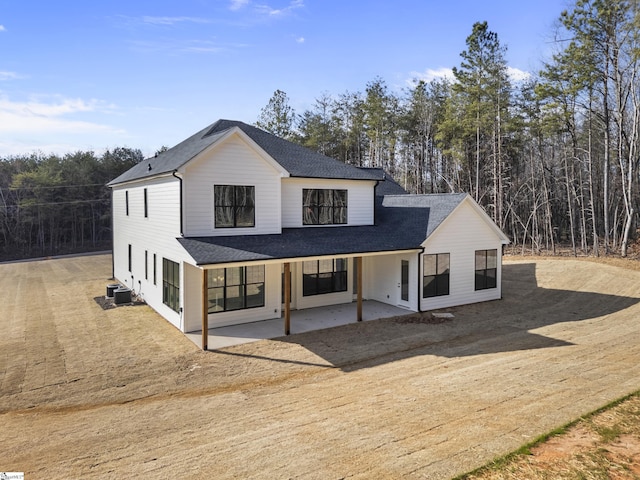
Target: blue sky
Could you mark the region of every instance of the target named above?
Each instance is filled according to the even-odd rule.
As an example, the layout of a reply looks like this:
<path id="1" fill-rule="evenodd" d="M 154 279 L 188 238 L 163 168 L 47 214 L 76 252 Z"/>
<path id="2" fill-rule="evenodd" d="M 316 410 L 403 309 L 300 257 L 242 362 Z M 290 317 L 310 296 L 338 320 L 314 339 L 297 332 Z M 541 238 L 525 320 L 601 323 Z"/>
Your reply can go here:
<path id="1" fill-rule="evenodd" d="M 426 78 L 458 65 L 474 21 L 486 21 L 506 47 L 508 63 L 517 72 L 535 72 L 550 53 L 554 22 L 568 5 L 567 0 L 398 0 L 394 1 L 306 0 L 108 0 L 62 0 L 58 1 L 0 0 L 0 156 L 36 152 L 61 154 L 78 150 L 102 151 L 119 146 L 139 148 L 148 156 L 163 145 L 171 146 L 221 117 L 253 123 L 276 89 L 286 92 L 296 113 L 303 113 L 324 92 L 334 95 L 365 90 L 367 83 L 380 76 L 391 90 L 399 93 L 416 77 Z"/>

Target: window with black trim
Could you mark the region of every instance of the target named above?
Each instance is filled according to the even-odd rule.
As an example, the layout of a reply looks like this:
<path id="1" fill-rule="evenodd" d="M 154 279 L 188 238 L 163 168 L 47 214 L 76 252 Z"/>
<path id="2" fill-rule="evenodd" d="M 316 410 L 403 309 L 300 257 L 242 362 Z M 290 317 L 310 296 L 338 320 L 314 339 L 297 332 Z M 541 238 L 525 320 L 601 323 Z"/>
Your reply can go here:
<path id="1" fill-rule="evenodd" d="M 174 311 L 179 312 L 180 310 L 180 268 L 179 264 L 163 257 L 163 303 L 168 306 Z"/>
<path id="2" fill-rule="evenodd" d="M 320 225 L 347 224 L 347 190 L 333 189 L 303 189 L 303 225 Z"/>
<path id="3" fill-rule="evenodd" d="M 497 249 L 493 249 L 491 250 L 477 250 L 475 253 L 475 290 L 491 289 L 497 287 Z"/>
<path id="4" fill-rule="evenodd" d="M 148 218 L 148 201 L 147 188 L 144 188 L 143 192 L 144 202 L 144 217 L 147 218 Z"/>
<path id="5" fill-rule="evenodd" d="M 233 267 L 207 270 L 208 280 L 208 312 L 213 313 L 261 307 L 265 306 L 265 273 L 264 264 L 255 266 Z"/>
<path id="6" fill-rule="evenodd" d="M 148 280 L 148 252 L 149 251 L 145 250 L 145 254 L 144 258 L 145 264 L 145 280 Z"/>
<path id="7" fill-rule="evenodd" d="M 130 244 L 128 244 L 128 271 L 131 272 L 132 270 L 132 245 Z"/>
<path id="8" fill-rule="evenodd" d="M 255 227 L 255 186 L 225 185 L 214 185 L 214 194 L 215 228 L 230 228 Z"/>
<path id="9" fill-rule="evenodd" d="M 153 284 L 156 285 L 157 285 L 157 258 L 155 252 L 153 255 Z"/>
<path id="10" fill-rule="evenodd" d="M 129 216 L 129 192 L 127 191 L 125 191 L 125 206 L 126 216 Z"/>
<path id="11" fill-rule="evenodd" d="M 331 259 L 307 261 L 303 262 L 303 296 L 308 296 L 347 291 L 347 259 L 342 258 Z"/>
<path id="12" fill-rule="evenodd" d="M 450 253 L 442 253 L 440 254 L 429 254 L 423 256 L 423 298 L 449 295 L 450 291 Z"/>

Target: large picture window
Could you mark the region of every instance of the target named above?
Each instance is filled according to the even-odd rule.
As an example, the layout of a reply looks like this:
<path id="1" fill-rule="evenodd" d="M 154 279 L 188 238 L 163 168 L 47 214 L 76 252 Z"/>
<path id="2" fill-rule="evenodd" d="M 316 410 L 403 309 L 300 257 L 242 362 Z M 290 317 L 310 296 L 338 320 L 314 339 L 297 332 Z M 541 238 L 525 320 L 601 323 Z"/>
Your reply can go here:
<path id="1" fill-rule="evenodd" d="M 325 189 L 303 189 L 303 225 L 318 225 L 347 224 L 347 190 Z"/>
<path id="2" fill-rule="evenodd" d="M 423 256 L 423 298 L 434 297 L 438 296 L 449 295 L 450 291 L 450 253 L 442 253 L 440 254 L 431 254 Z"/>
<path id="3" fill-rule="evenodd" d="M 214 185 L 214 194 L 215 228 L 230 228 L 255 227 L 255 186 L 223 185 Z"/>
<path id="4" fill-rule="evenodd" d="M 308 296 L 347 291 L 347 259 L 328 259 L 326 260 L 316 260 L 303 262 L 303 296 Z"/>
<path id="5" fill-rule="evenodd" d="M 253 266 L 223 268 L 208 270 L 208 312 L 213 313 L 260 307 L 265 306 L 265 273 L 263 265 Z"/>
<path id="6" fill-rule="evenodd" d="M 180 268 L 179 264 L 163 257 L 163 303 L 168 306 L 174 311 L 179 312 L 180 306 Z"/>
<path id="7" fill-rule="evenodd" d="M 479 290 L 495 288 L 497 287 L 497 249 L 491 250 L 477 250 L 475 253 L 475 290 Z"/>

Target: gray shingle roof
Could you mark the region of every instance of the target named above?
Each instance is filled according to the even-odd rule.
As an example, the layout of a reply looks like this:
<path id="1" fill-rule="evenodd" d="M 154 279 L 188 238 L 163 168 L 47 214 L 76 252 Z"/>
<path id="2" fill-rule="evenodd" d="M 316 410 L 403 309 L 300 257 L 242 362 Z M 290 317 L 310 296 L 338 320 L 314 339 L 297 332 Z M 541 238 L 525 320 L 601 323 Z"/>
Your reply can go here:
<path id="1" fill-rule="evenodd" d="M 181 167 L 207 148 L 215 143 L 230 129 L 238 127 L 254 141 L 292 176 L 299 177 L 365 180 L 377 180 L 376 173 L 354 167 L 301 146 L 239 121 L 225 120 L 219 120 L 213 124 L 207 127 L 166 151 L 141 162 L 110 182 L 110 186 L 172 172 Z"/>
<path id="2" fill-rule="evenodd" d="M 272 259 L 297 258 L 330 255 L 345 255 L 372 252 L 386 252 L 421 248 L 422 243 L 463 200 L 467 194 L 439 194 L 435 195 L 404 195 L 380 197 L 376 200 L 375 225 L 365 226 L 326 227 L 283 229 L 282 234 L 238 236 L 178 238 L 180 243 L 199 265 L 215 264 Z"/>
<path id="3" fill-rule="evenodd" d="M 364 170 L 376 175 L 378 182 L 375 188 L 375 195 L 378 196 L 407 194 L 408 192 L 393 179 L 383 168 L 375 167 L 358 167 L 359 169 Z"/>

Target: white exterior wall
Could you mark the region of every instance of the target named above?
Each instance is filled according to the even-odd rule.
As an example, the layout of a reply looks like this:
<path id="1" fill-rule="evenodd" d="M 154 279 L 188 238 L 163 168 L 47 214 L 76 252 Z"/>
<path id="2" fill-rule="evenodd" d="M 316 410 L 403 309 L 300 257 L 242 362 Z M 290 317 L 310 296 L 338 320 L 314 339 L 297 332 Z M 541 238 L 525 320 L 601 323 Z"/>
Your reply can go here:
<path id="1" fill-rule="evenodd" d="M 180 237 L 179 181 L 171 176 L 150 180 L 144 184 L 136 183 L 118 186 L 113 189 L 114 267 L 114 275 L 117 281 L 130 288 L 171 323 L 179 329 L 183 327 L 181 314 L 164 305 L 162 299 L 162 261 L 163 257 L 181 264 L 189 257 L 175 238 Z M 144 188 L 147 188 L 148 210 L 148 217 L 144 218 Z M 128 245 L 132 245 L 132 271 L 128 270 Z M 156 284 L 153 283 L 153 254 L 156 254 Z M 129 193 L 129 216 L 126 215 L 125 192 Z M 148 270 L 145 278 L 145 250 L 147 254 Z M 181 287 L 181 297 L 185 291 Z"/>
<path id="2" fill-rule="evenodd" d="M 363 293 L 366 293 L 366 298 L 384 303 L 417 311 L 418 301 L 417 281 L 418 277 L 418 254 L 404 253 L 370 257 L 365 257 L 363 264 L 363 278 L 364 286 Z M 409 300 L 404 302 L 401 298 L 401 260 L 409 260 Z"/>
<path id="3" fill-rule="evenodd" d="M 184 172 L 184 236 L 216 236 L 268 234 L 281 233 L 281 202 L 280 173 L 238 136 L 233 136 L 189 163 Z M 216 229 L 214 219 L 214 185 L 236 185 L 255 186 L 255 228 L 232 228 Z"/>
<path id="4" fill-rule="evenodd" d="M 347 203 L 348 225 L 372 225 L 374 221 L 374 191 L 375 181 L 369 181 L 296 178 L 283 178 L 282 183 L 282 228 L 289 228 L 307 227 L 312 228 L 316 227 L 302 224 L 303 189 L 347 189 Z"/>
<path id="5" fill-rule="evenodd" d="M 292 286 L 292 305 L 295 305 L 297 309 L 303 309 L 336 304 L 349 303 L 353 301 L 353 273 L 354 263 L 352 258 L 348 258 L 347 269 L 347 290 L 343 292 L 339 292 L 307 296 L 303 296 L 303 262 L 296 262 L 295 268 L 292 268 L 292 282 L 296 284 Z M 337 258 L 346 258 L 344 257 L 334 257 Z"/>
<path id="6" fill-rule="evenodd" d="M 467 199 L 445 220 L 423 245 L 425 249 L 425 254 L 450 253 L 450 295 L 421 299 L 421 310 L 426 311 L 460 305 L 497 299 L 501 299 L 502 242 L 496 233 L 482 217 L 475 211 L 470 199 Z M 497 278 L 497 288 L 475 291 L 475 250 L 496 249 L 498 255 Z M 422 292 L 423 280 L 421 275 L 420 282 L 420 292 Z M 420 255 L 420 262 L 424 261 Z"/>
<path id="7" fill-rule="evenodd" d="M 277 318 L 281 317 L 281 264 L 266 264 L 265 269 L 265 306 L 226 312 L 219 312 L 208 315 L 208 326 L 211 328 Z M 188 291 L 185 309 L 187 313 L 185 320 L 185 332 L 202 330 L 202 269 L 186 265 L 184 283 Z"/>

